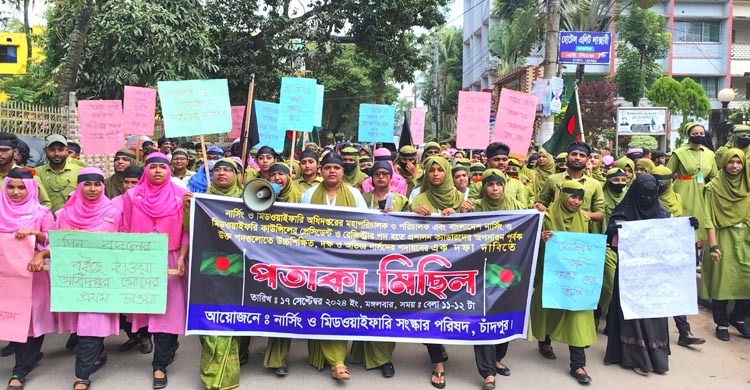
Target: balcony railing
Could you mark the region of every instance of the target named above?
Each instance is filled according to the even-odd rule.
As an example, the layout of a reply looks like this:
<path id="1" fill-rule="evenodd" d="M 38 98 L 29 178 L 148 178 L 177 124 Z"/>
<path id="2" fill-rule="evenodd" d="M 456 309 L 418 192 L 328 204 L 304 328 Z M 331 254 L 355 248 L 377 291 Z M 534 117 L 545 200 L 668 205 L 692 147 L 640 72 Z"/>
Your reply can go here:
<path id="1" fill-rule="evenodd" d="M 732 54 L 731 58 L 734 60 L 750 60 L 750 43 L 732 43 Z"/>

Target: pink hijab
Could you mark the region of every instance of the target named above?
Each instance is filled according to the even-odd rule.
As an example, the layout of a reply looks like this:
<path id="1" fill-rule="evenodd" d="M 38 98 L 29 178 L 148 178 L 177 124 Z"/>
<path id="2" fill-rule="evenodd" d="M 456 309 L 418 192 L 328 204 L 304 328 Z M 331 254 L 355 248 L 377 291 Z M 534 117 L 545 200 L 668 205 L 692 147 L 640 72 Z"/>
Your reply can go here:
<path id="1" fill-rule="evenodd" d="M 398 174 L 393 165 L 391 158 L 391 152 L 386 148 L 377 148 L 374 153 L 374 161 L 387 161 L 391 166 L 393 172 L 389 187 L 391 191 L 406 196 L 406 192 L 408 187 L 408 183 L 402 176 Z M 368 177 L 362 184 L 362 189 L 364 193 L 373 191 L 374 187 L 372 184 L 372 178 Z"/>
<path id="2" fill-rule="evenodd" d="M 104 183 L 104 174 L 100 169 L 92 167 L 79 170 L 78 177 L 78 184 L 63 208 L 57 212 L 58 218 L 57 223 L 59 227 L 65 228 L 70 227 L 82 230 L 92 230 L 101 225 L 103 221 L 115 223 L 120 220 L 117 216 L 120 212 L 105 195 L 103 190 L 98 199 L 92 201 L 85 198 L 83 194 L 83 188 L 86 181 L 99 181 Z M 106 220 L 111 218 L 111 222 Z"/>
<path id="3" fill-rule="evenodd" d="M 2 192 L 0 195 L 0 233 L 15 233 L 22 229 L 30 228 L 34 225 L 35 221 L 49 211 L 48 208 L 39 204 L 38 193 L 39 190 L 37 181 L 33 179 L 33 174 L 20 168 L 14 168 L 8 175 L 2 183 Z M 7 185 L 10 180 L 21 177 L 23 176 L 22 180 L 27 190 L 27 196 L 21 202 L 13 202 L 7 194 Z"/>
<path id="4" fill-rule="evenodd" d="M 133 206 L 138 209 L 151 218 L 158 218 L 177 215 L 182 216 L 183 206 L 181 199 L 186 192 L 186 190 L 178 186 L 171 181 L 171 170 L 169 161 L 166 155 L 158 152 L 149 154 L 146 163 L 144 173 L 138 183 L 132 190 L 134 195 L 133 202 Z M 169 177 L 162 184 L 158 185 L 152 184 L 148 177 L 151 163 L 161 163 L 165 164 Z M 180 201 L 175 201 L 178 197 Z"/>

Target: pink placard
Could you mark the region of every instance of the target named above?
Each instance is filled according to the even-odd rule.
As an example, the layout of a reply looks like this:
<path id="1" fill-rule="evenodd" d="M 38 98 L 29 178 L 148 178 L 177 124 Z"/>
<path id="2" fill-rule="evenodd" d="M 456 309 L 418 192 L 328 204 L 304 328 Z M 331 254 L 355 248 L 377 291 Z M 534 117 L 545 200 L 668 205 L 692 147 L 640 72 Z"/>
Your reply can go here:
<path id="1" fill-rule="evenodd" d="M 511 156 L 526 158 L 533 131 L 536 112 L 537 98 L 535 95 L 524 93 L 517 91 L 503 88 L 500 96 L 494 130 L 492 138 L 492 142 L 502 142 L 510 146 Z"/>
<path id="2" fill-rule="evenodd" d="M 410 126 L 410 130 L 412 135 L 412 140 L 414 145 L 418 145 L 424 143 L 424 128 L 425 122 L 426 110 L 422 108 L 411 108 Z"/>
<path id="3" fill-rule="evenodd" d="M 120 149 L 124 147 L 124 135 L 122 125 L 123 121 L 122 104 L 121 100 L 80 100 L 78 104 L 79 118 L 81 134 L 81 142 L 82 152 L 88 155 L 95 154 L 100 154 L 115 153 Z"/>
<path id="4" fill-rule="evenodd" d="M 0 296 L 0 340 L 20 342 L 26 342 L 30 326 L 32 299 L 32 273 L 27 270 L 27 263 L 33 259 L 35 242 L 34 236 L 28 236 L 21 240 L 17 240 L 14 233 L 0 233 L 0 291 L 4 292 Z"/>
<path id="5" fill-rule="evenodd" d="M 124 86 L 123 114 L 123 132 L 127 134 L 152 136 L 154 133 L 155 115 L 156 95 L 156 89 L 130 86 Z"/>
<path id="6" fill-rule="evenodd" d="M 246 106 L 231 106 L 232 124 L 232 129 L 228 135 L 229 139 L 235 139 L 240 138 L 242 130 L 243 120 Z"/>
<path id="7" fill-rule="evenodd" d="M 490 112 L 492 94 L 484 92 L 459 91 L 456 147 L 463 149 L 482 149 L 486 148 L 489 138 Z"/>

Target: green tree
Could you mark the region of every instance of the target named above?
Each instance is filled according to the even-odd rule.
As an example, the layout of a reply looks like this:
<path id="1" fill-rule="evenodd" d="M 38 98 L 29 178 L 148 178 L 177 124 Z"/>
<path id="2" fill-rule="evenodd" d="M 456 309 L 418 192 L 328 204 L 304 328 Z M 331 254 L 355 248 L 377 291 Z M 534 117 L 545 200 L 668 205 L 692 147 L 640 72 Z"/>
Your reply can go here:
<path id="1" fill-rule="evenodd" d="M 87 35 L 86 45 L 76 77 L 76 90 L 80 99 L 121 99 L 124 85 L 155 86 L 159 80 L 203 79 L 217 69 L 213 62 L 218 50 L 209 40 L 208 28 L 201 3 L 197 0 L 133 0 L 129 1 L 105 1 L 100 4 L 93 16 Z M 58 7 L 52 13 L 50 39 L 49 61 L 52 66 L 59 66 L 67 40 L 61 39 L 73 27 L 70 23 L 73 8 Z"/>
<path id="2" fill-rule="evenodd" d="M 490 30 L 489 45 L 490 53 L 500 58 L 502 62 L 498 71 L 502 73 L 523 65 L 526 61 L 526 57 L 530 54 L 532 48 L 540 42 L 543 22 L 540 17 L 538 5 L 531 5 L 526 8 L 516 8 L 512 18 L 507 20 L 501 18 L 498 24 Z"/>
<path id="3" fill-rule="evenodd" d="M 361 103 L 390 104 L 395 103 L 398 97 L 398 89 L 389 82 L 387 75 L 378 74 L 370 59 L 359 55 L 354 45 L 343 45 L 340 57 L 330 65 L 323 67 L 318 67 L 316 63 L 310 63 L 316 70 L 312 72 L 312 76 L 318 79 L 318 83 L 325 85 L 325 98 L 322 125 L 331 134 L 341 134 L 340 139 L 353 139 L 357 132 L 359 116 L 359 107 Z"/>
<path id="4" fill-rule="evenodd" d="M 680 82 L 669 77 L 661 77 L 656 80 L 648 91 L 647 96 L 653 106 L 659 106 L 668 107 L 671 113 L 683 116 L 682 117 L 683 124 L 695 120 L 707 118 L 711 108 L 710 101 L 701 85 L 690 78 L 685 78 Z"/>
<path id="5" fill-rule="evenodd" d="M 389 73 L 396 82 L 412 82 L 416 71 L 424 68 L 430 58 L 420 52 L 420 45 L 424 42 L 411 31 L 415 26 L 431 30 L 445 22 L 443 11 L 449 0 L 387 0 L 363 2 L 359 0 L 306 0 L 295 2 L 288 0 L 206 0 L 206 9 L 213 42 L 221 48 L 218 60 L 219 69 L 213 76 L 229 79 L 232 102 L 243 101 L 251 74 L 256 74 L 258 97 L 269 98 L 278 88 L 280 77 L 292 74 L 304 64 L 315 63 L 316 69 L 305 68 L 313 71 L 334 64 L 343 50 L 343 44 L 353 44 L 359 56 L 369 59 L 377 72 L 381 74 Z"/>
<path id="6" fill-rule="evenodd" d="M 455 117 L 457 113 L 458 99 L 458 93 L 461 89 L 462 85 L 463 66 L 462 61 L 462 46 L 463 38 L 461 29 L 454 27 L 446 27 L 436 33 L 433 45 L 423 47 L 423 52 L 425 56 L 433 53 L 436 45 L 438 50 L 437 84 L 439 89 L 434 89 L 434 82 L 436 70 L 433 63 L 429 64 L 425 72 L 421 73 L 421 80 L 417 85 L 419 97 L 428 105 L 433 122 L 436 121 L 437 112 L 440 112 L 441 131 L 452 132 L 455 128 Z"/>
<path id="7" fill-rule="evenodd" d="M 621 61 L 617 69 L 615 80 L 618 94 L 637 107 L 640 100 L 646 92 L 648 86 L 652 84 L 661 73 L 662 69 L 656 61 L 665 57 L 668 52 L 670 35 L 665 29 L 665 22 L 663 17 L 647 9 L 642 9 L 638 7 L 631 7 L 626 15 L 622 15 L 617 18 L 618 31 L 621 38 L 625 43 L 618 46 L 617 54 Z"/>
<path id="8" fill-rule="evenodd" d="M 31 27 L 29 23 L 29 8 L 33 6 L 35 0 L 8 0 L 8 3 L 12 6 L 18 9 L 23 11 L 24 18 L 23 21 L 23 30 L 27 43 L 27 63 L 31 63 L 32 51 L 32 38 Z"/>

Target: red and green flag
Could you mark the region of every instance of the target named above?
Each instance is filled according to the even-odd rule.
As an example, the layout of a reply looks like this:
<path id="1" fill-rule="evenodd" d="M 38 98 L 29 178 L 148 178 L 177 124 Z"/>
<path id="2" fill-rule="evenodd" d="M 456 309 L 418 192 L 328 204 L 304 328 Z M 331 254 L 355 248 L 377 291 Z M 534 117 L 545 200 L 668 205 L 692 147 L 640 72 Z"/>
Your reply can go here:
<path id="1" fill-rule="evenodd" d="M 495 264 L 487 264 L 486 268 L 485 281 L 487 287 L 493 287 L 508 288 L 521 282 L 521 272 L 515 267 L 508 267 Z"/>
<path id="2" fill-rule="evenodd" d="M 241 277 L 243 276 L 243 263 L 244 259 L 242 254 L 227 254 L 219 252 L 203 252 L 201 258 L 200 269 L 200 273 L 206 275 L 230 276 Z"/>
<path id="3" fill-rule="evenodd" d="M 581 122 L 579 117 L 577 93 L 574 92 L 572 95 L 562 120 L 550 139 L 543 144 L 544 149 L 554 157 L 558 154 L 566 151 L 568 144 L 574 141 L 582 141 L 582 133 Z"/>

